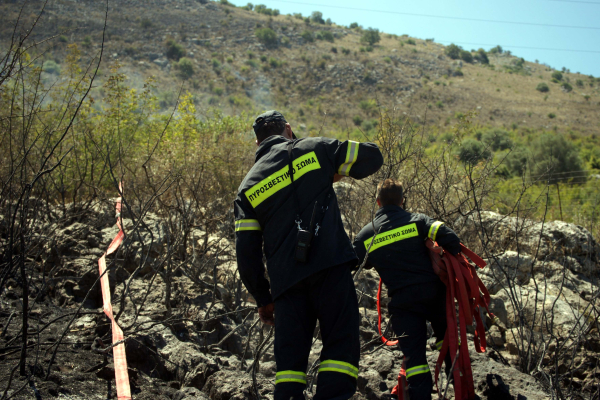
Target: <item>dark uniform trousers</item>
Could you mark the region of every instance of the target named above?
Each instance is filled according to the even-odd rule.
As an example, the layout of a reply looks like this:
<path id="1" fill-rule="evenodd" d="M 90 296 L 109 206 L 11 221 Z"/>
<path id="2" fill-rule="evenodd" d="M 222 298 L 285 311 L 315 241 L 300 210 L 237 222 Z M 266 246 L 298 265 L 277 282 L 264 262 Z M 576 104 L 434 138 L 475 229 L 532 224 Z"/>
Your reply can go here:
<path id="1" fill-rule="evenodd" d="M 275 303 L 275 356 L 277 367 L 276 383 L 274 396 L 275 400 L 304 399 L 303 391 L 306 387 L 306 375 L 316 322 L 318 319 L 323 343 L 315 400 L 342 400 L 351 398 L 356 390 L 360 352 L 359 333 L 359 312 L 354 283 L 351 274 L 351 265 L 347 263 L 322 270 L 304 279 L 276 298 Z"/>
<path id="2" fill-rule="evenodd" d="M 399 344 L 404 355 L 407 381 L 410 400 L 428 400 L 432 398 L 431 394 L 433 387 L 433 382 L 426 356 L 426 350 L 428 335 L 426 321 L 431 323 L 436 339 L 436 346 L 440 351 L 446 330 L 446 286 L 441 281 L 424 286 L 419 285 L 418 290 L 424 290 L 432 294 L 418 301 L 410 301 L 410 289 L 393 296 L 389 306 L 393 331 L 399 336 Z M 447 374 L 451 365 L 449 353 L 445 359 Z"/>

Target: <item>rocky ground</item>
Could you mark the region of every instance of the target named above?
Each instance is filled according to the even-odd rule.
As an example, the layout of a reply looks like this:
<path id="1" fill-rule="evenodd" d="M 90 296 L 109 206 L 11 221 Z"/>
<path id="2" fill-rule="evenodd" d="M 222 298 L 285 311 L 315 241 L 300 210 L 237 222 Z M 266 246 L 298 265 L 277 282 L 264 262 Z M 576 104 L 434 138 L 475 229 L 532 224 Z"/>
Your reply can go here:
<path id="1" fill-rule="evenodd" d="M 110 277 L 115 313 L 127 339 L 126 348 L 131 386 L 136 399 L 254 399 L 256 389 L 262 398 L 272 398 L 275 370 L 270 329 L 259 325 L 252 304 L 235 279 L 235 265 L 225 253 L 231 252 L 230 231 L 225 230 L 224 237 L 213 249 L 220 248 L 220 257 L 204 257 L 210 261 L 207 268 L 190 269 L 175 266 L 168 277 L 160 266 L 169 243 L 163 221 L 156 215 L 146 214 L 147 233 L 136 241 L 129 236 L 111 266 Z M 489 350 L 485 355 L 471 351 L 476 391 L 481 398 L 496 399 L 523 398 L 538 399 L 549 398 L 553 380 L 558 380 L 566 397 L 593 398 L 598 396 L 600 340 L 598 336 L 598 245 L 584 229 L 557 221 L 546 225 L 539 240 L 541 226 L 528 222 L 524 225 L 529 239 L 520 244 L 520 254 L 512 248 L 489 256 L 490 266 L 480 273 L 492 294 L 492 310 L 501 320 L 488 331 Z M 102 299 L 96 282 L 98 259 L 117 232 L 112 205 L 109 201 L 95 205 L 76 217 L 52 223 L 49 218 L 57 209 L 40 216 L 37 223 L 48 235 L 32 274 L 36 276 L 30 299 L 30 348 L 27 368 L 33 379 L 20 393 L 15 391 L 27 382 L 16 373 L 7 394 L 16 394 L 13 398 L 38 398 L 93 399 L 116 398 L 112 352 L 102 351 L 111 343 L 110 326 L 102 311 Z M 356 399 L 384 399 L 395 384 L 401 361 L 401 349 L 381 347 L 376 330 L 377 317 L 374 298 L 378 280 L 375 272 L 366 270 L 356 285 L 362 294 L 361 343 L 363 347 Z M 18 280 L 11 279 L 0 297 L 0 381 L 6 383 L 19 358 L 21 293 Z M 483 220 L 486 229 L 498 229 L 497 240 L 509 242 L 510 230 L 519 222 L 488 212 Z M 314 367 L 319 357 L 321 343 L 317 334 L 309 362 Z M 199 244 L 206 240 L 206 232 L 197 229 L 192 240 Z M 438 355 L 432 343 L 427 356 L 432 368 Z M 170 301 L 166 305 L 165 278 L 171 282 Z M 134 228 L 133 222 L 125 218 L 125 232 Z M 467 220 L 464 231 L 479 225 Z M 263 351 L 257 355 L 257 347 L 266 340 Z M 124 298 L 121 293 L 128 285 L 130 290 Z M 255 377 L 251 372 L 255 361 L 257 365 Z M 50 363 L 57 342 L 56 358 Z M 529 356 L 529 368 L 522 360 Z"/>

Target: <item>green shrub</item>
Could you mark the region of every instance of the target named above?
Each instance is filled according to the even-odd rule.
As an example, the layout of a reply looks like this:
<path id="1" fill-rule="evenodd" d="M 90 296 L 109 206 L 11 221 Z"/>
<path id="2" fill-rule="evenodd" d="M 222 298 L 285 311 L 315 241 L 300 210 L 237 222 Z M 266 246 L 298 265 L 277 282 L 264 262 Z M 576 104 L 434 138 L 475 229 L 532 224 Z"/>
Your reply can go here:
<path id="1" fill-rule="evenodd" d="M 272 29 L 268 28 L 260 28 L 255 31 L 255 34 L 258 40 L 262 43 L 269 46 L 272 46 L 277 44 L 277 34 Z"/>
<path id="2" fill-rule="evenodd" d="M 267 62 L 268 59 L 266 55 L 261 55 L 260 57 L 260 61 L 263 62 Z"/>
<path id="3" fill-rule="evenodd" d="M 562 88 L 567 92 L 573 91 L 571 90 L 573 89 L 572 87 L 568 82 L 563 82 L 561 85 Z"/>
<path id="4" fill-rule="evenodd" d="M 247 5 L 240 8 L 250 11 L 252 11 L 254 7 L 254 5 L 252 3 L 247 3 Z"/>
<path id="5" fill-rule="evenodd" d="M 325 24 L 325 20 L 323 19 L 323 15 L 322 13 L 318 11 L 313 11 L 310 17 L 310 21 L 321 24 Z"/>
<path id="6" fill-rule="evenodd" d="M 461 47 L 454 44 L 451 44 L 445 48 L 445 54 L 452 59 L 459 59 L 462 49 Z"/>
<path id="7" fill-rule="evenodd" d="M 212 59 L 211 63 L 213 68 L 214 69 L 218 69 L 221 65 L 220 61 L 216 59 Z"/>
<path id="8" fill-rule="evenodd" d="M 184 56 L 184 50 L 182 46 L 171 39 L 169 39 L 166 43 L 166 50 L 165 54 L 168 59 L 172 59 L 176 61 L 177 61 L 182 57 Z"/>
<path id="9" fill-rule="evenodd" d="M 304 31 L 303 31 L 301 35 L 302 39 L 303 39 L 308 42 L 314 42 L 315 39 L 311 31 L 306 30 Z"/>
<path id="10" fill-rule="evenodd" d="M 152 20 L 146 19 L 148 18 L 143 18 L 140 23 L 140 24 L 143 29 L 148 29 L 152 27 L 153 25 L 151 21 Z"/>
<path id="11" fill-rule="evenodd" d="M 543 93 L 548 92 L 549 92 L 549 86 L 544 82 L 542 82 L 537 85 L 536 90 L 537 90 Z"/>
<path id="12" fill-rule="evenodd" d="M 494 151 L 500 151 L 513 148 L 513 142 L 510 138 L 510 133 L 502 129 L 496 128 L 484 133 L 481 138 L 482 142 L 489 146 Z"/>
<path id="13" fill-rule="evenodd" d="M 565 176 L 560 173 L 579 171 L 583 170 L 583 163 L 579 155 L 579 151 L 573 142 L 567 140 L 563 135 L 557 134 L 543 134 L 531 145 L 533 163 L 532 174 L 538 178 L 544 175 L 548 176 L 547 182 L 551 183 L 555 183 Z"/>
<path id="14" fill-rule="evenodd" d="M 409 39 L 406 40 L 406 44 L 411 45 L 416 45 L 416 43 L 414 39 L 409 38 Z"/>
<path id="15" fill-rule="evenodd" d="M 436 102 L 436 106 L 440 109 L 443 109 L 444 108 L 444 104 L 441 100 Z"/>
<path id="16" fill-rule="evenodd" d="M 58 39 L 59 41 L 59 42 L 63 43 L 67 43 L 68 41 L 68 40 L 67 36 L 63 35 L 60 35 Z"/>
<path id="17" fill-rule="evenodd" d="M 581 88 L 585 85 L 584 84 L 583 80 L 579 79 L 576 80 L 576 85 Z"/>
<path id="18" fill-rule="evenodd" d="M 363 32 L 363 34 L 360 39 L 362 43 L 365 43 L 369 45 L 369 46 L 373 46 L 374 44 L 379 42 L 380 40 L 379 29 L 369 28 Z"/>
<path id="19" fill-rule="evenodd" d="M 351 49 L 343 48 L 343 46 L 341 50 L 344 55 L 349 55 L 351 51 L 349 50 Z"/>
<path id="20" fill-rule="evenodd" d="M 377 104 L 376 100 L 372 99 L 368 100 L 363 100 L 359 102 L 359 106 L 365 113 L 369 114 L 373 114 L 376 112 L 377 108 Z"/>
<path id="21" fill-rule="evenodd" d="M 484 49 L 480 48 L 476 53 L 474 57 L 479 63 L 484 64 L 489 64 L 489 59 Z"/>
<path id="22" fill-rule="evenodd" d="M 563 78 L 563 74 L 559 71 L 554 71 L 551 76 L 554 79 L 558 81 L 561 81 Z"/>
<path id="23" fill-rule="evenodd" d="M 224 92 L 223 88 L 217 87 L 216 86 L 213 90 L 213 93 L 219 96 L 221 96 Z"/>
<path id="24" fill-rule="evenodd" d="M 557 115 L 553 113 L 549 113 L 548 116 L 550 119 L 554 119 L 556 116 Z"/>
<path id="25" fill-rule="evenodd" d="M 303 20 L 304 17 L 303 17 L 301 13 L 293 13 L 293 17 L 297 19 Z"/>
<path id="26" fill-rule="evenodd" d="M 464 73 L 463 73 L 461 68 L 457 68 L 457 69 L 453 71 L 452 75 L 455 76 L 460 77 L 464 76 Z"/>
<path id="27" fill-rule="evenodd" d="M 175 65 L 176 69 L 177 69 L 180 76 L 185 79 L 189 79 L 194 73 L 194 71 L 193 64 L 191 60 L 185 57 L 182 57 Z"/>
<path id="28" fill-rule="evenodd" d="M 280 61 L 272 57 L 270 58 L 269 59 L 269 64 L 272 68 L 276 68 L 281 66 L 283 64 Z"/>
<path id="29" fill-rule="evenodd" d="M 356 22 L 354 22 L 350 24 L 349 27 L 351 29 L 355 29 L 359 27 L 359 24 Z"/>
<path id="30" fill-rule="evenodd" d="M 389 63 L 391 63 L 391 58 L 389 57 L 384 57 L 384 62 Z"/>
<path id="31" fill-rule="evenodd" d="M 279 10 L 275 9 L 268 8 L 267 6 L 263 4 L 259 4 L 259 5 L 254 6 L 254 11 L 258 13 L 271 16 L 275 16 L 279 15 Z"/>
<path id="32" fill-rule="evenodd" d="M 92 41 L 90 36 L 88 35 L 86 36 L 85 36 L 82 43 L 83 47 L 88 48 L 90 48 L 92 44 Z"/>
<path id="33" fill-rule="evenodd" d="M 467 164 L 476 164 L 482 160 L 490 158 L 492 154 L 490 150 L 486 148 L 484 144 L 474 139 L 465 139 L 458 148 L 456 153 L 460 161 Z"/>
<path id="34" fill-rule="evenodd" d="M 494 54 L 502 54 L 503 52 L 503 50 L 501 46 L 499 45 L 491 49 L 489 53 Z"/>
<path id="35" fill-rule="evenodd" d="M 316 66 L 321 69 L 325 69 L 326 65 L 326 60 L 322 59 L 320 60 L 316 63 Z"/>
<path id="36" fill-rule="evenodd" d="M 334 42 L 334 35 L 329 31 L 321 31 L 320 33 L 322 37 L 323 40 L 330 42 Z"/>
<path id="37" fill-rule="evenodd" d="M 60 74 L 61 70 L 61 68 L 59 64 L 52 60 L 48 60 L 43 62 L 42 66 L 42 70 L 47 73 L 50 74 Z"/>
<path id="38" fill-rule="evenodd" d="M 357 115 L 353 117 L 353 123 L 357 126 L 361 126 L 363 119 L 359 116 Z"/>
<path id="39" fill-rule="evenodd" d="M 461 50 L 460 54 L 460 58 L 464 61 L 468 63 L 473 63 L 473 56 L 471 53 L 471 52 L 465 50 Z"/>
<path id="40" fill-rule="evenodd" d="M 258 67 L 258 63 L 254 60 L 252 59 L 250 59 L 245 61 L 245 64 L 253 68 L 257 68 Z"/>
<path id="41" fill-rule="evenodd" d="M 336 47 L 332 47 L 330 50 L 331 52 L 337 54 L 338 52 Z"/>

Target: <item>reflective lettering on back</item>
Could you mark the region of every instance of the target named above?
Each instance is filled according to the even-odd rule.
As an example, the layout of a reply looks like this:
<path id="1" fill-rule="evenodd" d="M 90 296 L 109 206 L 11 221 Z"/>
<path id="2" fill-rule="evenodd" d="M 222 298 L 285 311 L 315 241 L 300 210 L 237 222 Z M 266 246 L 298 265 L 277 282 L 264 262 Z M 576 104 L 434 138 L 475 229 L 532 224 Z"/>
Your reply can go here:
<path id="1" fill-rule="evenodd" d="M 409 238 L 418 236 L 418 232 L 417 228 L 416 223 L 412 223 L 395 229 L 380 233 L 376 236 L 370 249 L 369 248 L 373 239 L 372 237 L 364 241 L 365 248 L 370 251 L 369 253 L 381 247 L 403 240 Z"/>
<path id="2" fill-rule="evenodd" d="M 289 166 L 287 165 L 256 184 L 244 192 L 245 195 L 251 204 L 254 209 L 264 201 L 282 189 L 291 184 L 291 180 L 289 174 Z M 314 151 L 297 158 L 293 160 L 293 167 L 294 181 L 299 180 L 305 173 L 322 168 Z"/>

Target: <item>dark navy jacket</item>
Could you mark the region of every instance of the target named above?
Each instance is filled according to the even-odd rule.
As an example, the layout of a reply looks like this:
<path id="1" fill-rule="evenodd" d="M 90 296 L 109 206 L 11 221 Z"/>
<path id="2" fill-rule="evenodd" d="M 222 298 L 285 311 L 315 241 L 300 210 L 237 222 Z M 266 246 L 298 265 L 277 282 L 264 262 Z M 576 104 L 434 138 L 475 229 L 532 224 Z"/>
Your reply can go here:
<path id="1" fill-rule="evenodd" d="M 435 241 L 447 251 L 454 255 L 460 252 L 460 240 L 454 232 L 440 221 L 436 221 L 425 215 L 408 212 L 397 206 L 391 205 L 380 208 L 377 212 L 373 222 L 365 226 L 356 237 L 353 244 L 360 263 L 364 258 L 372 238 L 377 231 L 381 228 L 370 249 L 367 267 L 375 267 L 385 285 L 388 289 L 388 296 L 402 295 L 408 301 L 427 298 L 427 294 L 420 291 L 440 281 L 433 270 L 424 240 L 428 237 Z"/>
<path id="2" fill-rule="evenodd" d="M 377 145 L 370 143 L 361 143 L 316 137 L 295 140 L 292 155 L 294 162 L 294 183 L 298 199 L 303 230 L 308 228 L 315 202 L 318 202 L 317 219 L 328 193 L 332 194 L 318 234 L 312 240 L 308 263 L 296 263 L 295 254 L 297 231 L 296 219 L 297 209 L 293 196 L 289 173 L 288 140 L 281 136 L 271 136 L 263 141 L 257 149 L 255 163 L 241 184 L 234 202 L 237 262 L 242 281 L 259 306 L 266 305 L 296 283 L 317 272 L 333 266 L 348 262 L 356 262 L 356 256 L 343 226 L 337 200 L 331 187 L 335 173 L 360 179 L 375 173 L 383 163 L 383 157 Z M 266 279 L 263 261 L 263 242 L 270 282 Z"/>

